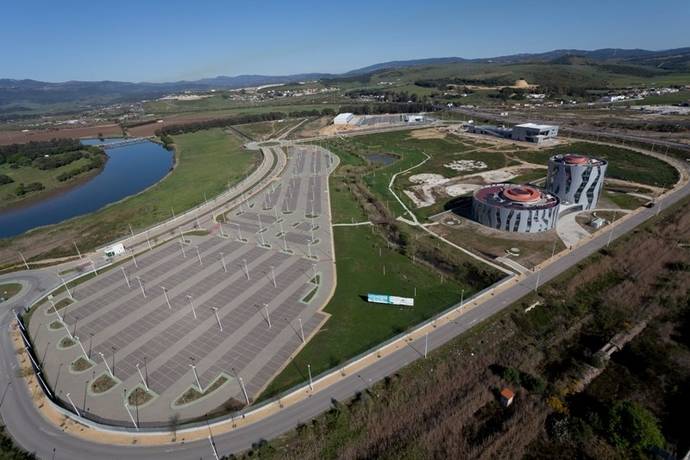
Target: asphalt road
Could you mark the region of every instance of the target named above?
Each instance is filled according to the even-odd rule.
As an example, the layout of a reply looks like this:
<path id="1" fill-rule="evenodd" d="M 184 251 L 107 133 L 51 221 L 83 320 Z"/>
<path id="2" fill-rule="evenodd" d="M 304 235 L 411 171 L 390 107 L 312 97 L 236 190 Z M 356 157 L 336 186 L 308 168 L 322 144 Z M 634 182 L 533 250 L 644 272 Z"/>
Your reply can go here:
<path id="1" fill-rule="evenodd" d="M 115 446 L 92 443 L 64 434 L 60 429 L 45 421 L 34 408 L 24 384 L 14 371 L 16 365 L 14 352 L 7 332 L 0 335 L 0 365 L 3 370 L 0 385 L 0 411 L 8 429 L 19 445 L 43 458 L 66 459 L 164 459 L 169 460 L 199 458 L 215 458 L 208 441 L 198 441 L 182 444 L 155 447 L 133 446 Z M 423 344 L 417 341 L 375 362 L 360 373 L 352 375 L 302 401 L 256 423 L 214 438 L 219 455 L 224 455 L 246 449 L 259 440 L 274 438 L 330 408 L 332 399 L 344 400 L 422 356 Z M 656 207 L 642 210 L 611 229 L 604 231 L 537 273 L 532 273 L 521 281 L 497 294 L 452 322 L 440 326 L 429 335 L 429 348 L 434 349 L 446 343 L 463 332 L 515 302 L 535 288 L 537 280 L 542 284 L 557 276 L 606 245 L 609 239 L 609 232 L 614 231 L 613 239 L 631 230 L 653 216 L 661 208 L 665 208 L 690 194 L 690 183 L 659 200 Z M 7 331 L 12 315 L 4 309 L 0 318 L 3 331 Z"/>

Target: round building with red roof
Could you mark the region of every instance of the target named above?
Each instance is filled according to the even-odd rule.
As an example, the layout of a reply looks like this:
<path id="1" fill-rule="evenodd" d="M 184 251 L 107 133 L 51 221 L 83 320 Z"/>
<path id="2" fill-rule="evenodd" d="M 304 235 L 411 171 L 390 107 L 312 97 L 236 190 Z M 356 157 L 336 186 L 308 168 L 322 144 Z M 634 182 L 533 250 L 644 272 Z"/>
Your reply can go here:
<path id="1" fill-rule="evenodd" d="M 474 219 L 484 225 L 502 231 L 526 233 L 534 233 L 552 230 L 556 225 L 560 200 L 554 195 L 531 185 L 507 184 L 508 183 L 491 185 L 480 188 L 474 193 L 472 209 Z"/>

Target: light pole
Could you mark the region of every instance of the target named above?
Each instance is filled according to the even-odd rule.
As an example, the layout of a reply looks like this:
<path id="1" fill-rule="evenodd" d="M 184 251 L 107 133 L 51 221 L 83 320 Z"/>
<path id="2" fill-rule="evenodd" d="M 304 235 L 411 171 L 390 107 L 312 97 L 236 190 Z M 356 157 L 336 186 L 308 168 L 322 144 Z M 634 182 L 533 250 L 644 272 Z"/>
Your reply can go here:
<path id="1" fill-rule="evenodd" d="M 245 274 L 247 278 L 247 280 L 250 280 L 249 270 L 248 269 L 247 261 L 246 259 L 242 259 L 244 266 Z"/>
<path id="2" fill-rule="evenodd" d="M 184 244 L 181 240 L 180 243 L 180 245 L 183 256 L 183 258 L 186 258 L 186 254 L 184 248 Z"/>
<path id="3" fill-rule="evenodd" d="M 305 337 L 303 328 L 303 324 L 300 316 L 298 319 L 300 329 L 301 339 L 304 344 L 305 342 Z"/>
<path id="4" fill-rule="evenodd" d="M 612 240 L 613 234 L 615 230 L 614 224 L 616 215 L 616 213 L 614 210 L 614 214 L 613 219 L 611 225 L 611 229 L 609 233 L 609 237 L 607 242 L 606 247 L 610 247 L 609 246 Z"/>
<path id="5" fill-rule="evenodd" d="M 136 278 L 140 287 L 143 297 L 146 298 L 146 294 L 141 278 L 137 276 Z"/>
<path id="6" fill-rule="evenodd" d="M 149 390 L 146 380 L 143 375 L 139 366 L 139 362 L 138 364 L 137 362 L 135 366 L 138 372 L 147 393 Z"/>
<path id="7" fill-rule="evenodd" d="M 208 439 L 211 446 L 212 450 L 215 460 L 219 460 L 219 457 L 216 449 L 215 444 L 210 435 L 209 434 Z"/>
<path id="8" fill-rule="evenodd" d="M 238 375 L 238 380 L 240 384 L 241 388 L 247 404 L 248 406 L 250 403 L 250 402 L 248 394 L 242 378 L 239 376 Z"/>
<path id="9" fill-rule="evenodd" d="M 216 307 L 211 307 L 211 308 L 213 311 L 217 321 L 220 331 L 221 332 L 223 332 L 223 328 L 218 314 L 218 308 Z"/>
<path id="10" fill-rule="evenodd" d="M 62 283 L 70 299 L 74 300 L 74 299 L 70 290 L 63 277 L 59 275 L 58 276 Z"/>
<path id="11" fill-rule="evenodd" d="M 72 400 L 70 396 L 70 393 L 67 393 L 66 396 L 73 408 L 73 409 L 78 416 L 80 416 L 80 413 L 78 409 Z"/>
<path id="12" fill-rule="evenodd" d="M 114 376 L 113 372 L 108 364 L 106 359 L 103 353 L 102 352 L 98 352 L 101 357 L 111 377 L 114 378 Z"/>
<path id="13" fill-rule="evenodd" d="M 149 235 L 149 230 L 146 231 L 146 235 L 147 243 L 150 251 L 152 248 L 152 246 L 150 242 Z"/>
<path id="14" fill-rule="evenodd" d="M 124 404 L 124 408 L 125 408 L 134 426 L 137 431 L 139 430 L 138 426 L 129 408 L 127 403 L 127 399 L 125 398 Z M 125 390 L 125 396 L 126 394 L 126 388 Z"/>
<path id="15" fill-rule="evenodd" d="M 123 274 L 125 280 L 128 287 L 129 288 L 131 288 L 131 286 L 130 282 L 128 278 L 125 270 L 124 267 L 121 267 L 121 270 Z"/>
<path id="16" fill-rule="evenodd" d="M 427 358 L 428 352 L 428 331 L 425 335 L 425 343 L 424 354 L 424 358 Z"/>
<path id="17" fill-rule="evenodd" d="M 275 273 L 274 266 L 270 266 L 271 270 L 272 277 L 274 288 L 277 287 L 276 277 Z"/>
<path id="18" fill-rule="evenodd" d="M 189 301 L 193 314 L 195 320 L 197 317 L 193 301 L 191 295 L 188 295 L 186 296 Z"/>
<path id="19" fill-rule="evenodd" d="M 311 371 L 311 367 L 309 363 L 308 366 L 307 364 L 308 368 L 309 384 L 310 390 L 313 391 L 313 383 Z"/>
<path id="20" fill-rule="evenodd" d="M 541 271 L 538 271 L 537 274 L 537 276 L 535 284 L 535 290 L 534 288 L 535 294 L 538 290 L 540 279 Z"/>
<path id="21" fill-rule="evenodd" d="M 130 249 L 130 250 L 135 267 L 138 268 L 138 264 L 133 249 Z"/>
<path id="22" fill-rule="evenodd" d="M 192 369 L 195 380 L 200 392 L 203 393 L 203 389 L 200 383 L 199 378 L 197 373 L 196 368 L 194 364 L 189 364 L 189 365 Z"/>
<path id="23" fill-rule="evenodd" d="M 169 299 L 168 295 L 167 290 L 165 287 L 161 286 L 161 287 L 163 291 L 166 302 L 169 308 L 169 310 L 173 310 L 172 309 Z"/>
<path id="24" fill-rule="evenodd" d="M 83 345 L 80 340 L 78 336 L 75 335 L 74 338 L 77 342 L 79 345 L 86 359 L 88 360 L 88 356 L 85 349 L 84 349 Z"/>
<path id="25" fill-rule="evenodd" d="M 464 289 L 462 289 L 461 292 L 461 296 L 460 307 L 462 308 L 464 305 Z"/>
<path id="26" fill-rule="evenodd" d="M 224 272 L 228 273 L 227 272 L 227 269 L 224 257 L 224 253 L 222 252 L 220 252 L 220 256 L 222 265 Z"/>
<path id="27" fill-rule="evenodd" d="M 195 248 L 197 255 L 200 266 L 203 265 L 202 262 L 201 255 L 200 257 L 200 252 L 198 246 L 195 246 Z"/>
<path id="28" fill-rule="evenodd" d="M 94 276 L 96 276 L 98 273 L 96 267 L 96 266 L 93 260 L 90 260 L 90 261 L 93 271 Z"/>
<path id="29" fill-rule="evenodd" d="M 266 315 L 267 325 L 268 323 L 268 328 L 271 329 L 270 313 L 268 308 L 268 304 L 265 303 L 264 306 L 265 311 Z"/>

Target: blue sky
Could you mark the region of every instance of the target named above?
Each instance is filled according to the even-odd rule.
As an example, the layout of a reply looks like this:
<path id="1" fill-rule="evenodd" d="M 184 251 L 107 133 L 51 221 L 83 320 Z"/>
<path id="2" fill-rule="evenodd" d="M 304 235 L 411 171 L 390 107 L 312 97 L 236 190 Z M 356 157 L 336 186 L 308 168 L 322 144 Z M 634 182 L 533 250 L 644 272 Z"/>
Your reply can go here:
<path id="1" fill-rule="evenodd" d="M 30 78 L 48 81 L 81 80 L 166 81 L 224 75 L 251 74 L 286 74 L 306 72 L 341 72 L 388 60 L 449 56 L 482 57 L 565 48 L 591 49 L 609 47 L 659 49 L 690 46 L 690 0 L 611 0 L 491 1 L 472 0 L 325 1 L 149 0 L 108 2 L 72 0 L 54 1 L 8 1 L 0 9 L 0 78 Z"/>

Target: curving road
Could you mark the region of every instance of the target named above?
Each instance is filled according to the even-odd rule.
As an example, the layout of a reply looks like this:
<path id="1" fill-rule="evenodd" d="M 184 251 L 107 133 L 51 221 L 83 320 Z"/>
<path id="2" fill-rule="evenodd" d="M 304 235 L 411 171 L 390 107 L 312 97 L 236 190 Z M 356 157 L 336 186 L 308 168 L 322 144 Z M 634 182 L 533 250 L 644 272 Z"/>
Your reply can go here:
<path id="1" fill-rule="evenodd" d="M 214 455 L 208 441 L 198 441 L 160 446 L 117 446 L 94 443 L 65 434 L 57 427 L 44 420 L 34 407 L 26 387 L 14 370 L 17 366 L 14 351 L 7 332 L 12 316 L 8 309 L 0 304 L 0 322 L 3 332 L 0 336 L 0 367 L 3 371 L 0 383 L 0 412 L 8 429 L 19 445 L 43 458 L 66 459 L 162 459 L 171 460 L 197 458 L 213 459 Z M 315 393 L 309 398 L 286 408 L 251 425 L 214 437 L 218 454 L 223 455 L 244 450 L 259 440 L 274 438 L 330 408 L 332 399 L 344 400 L 422 356 L 423 343 L 417 341 L 399 349 L 395 352 L 376 361 L 357 374 L 348 375 L 329 387 Z M 472 309 L 467 311 L 457 319 L 439 326 L 428 336 L 430 349 L 436 348 L 518 300 L 540 284 L 552 279 L 605 246 L 609 240 L 609 232 L 614 232 L 613 239 L 630 231 L 652 217 L 660 210 L 690 195 L 690 182 L 657 200 L 657 206 L 650 209 L 643 209 L 598 234 L 535 273 L 531 273 Z M 25 299 L 41 295 L 30 288 Z M 27 282 L 42 286 L 40 278 Z"/>

